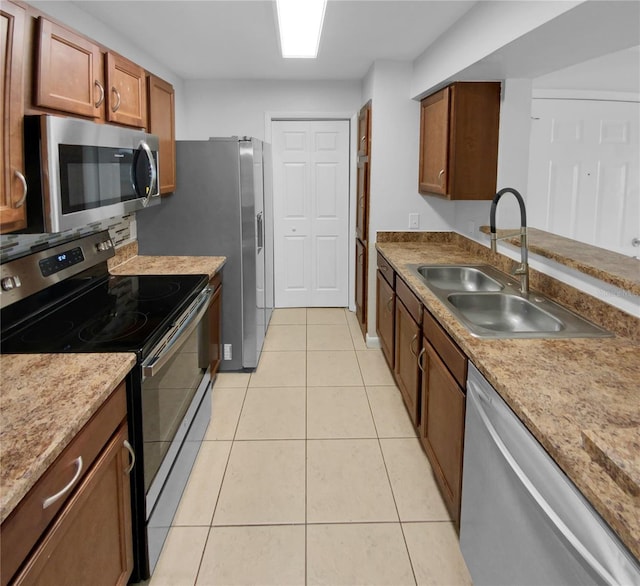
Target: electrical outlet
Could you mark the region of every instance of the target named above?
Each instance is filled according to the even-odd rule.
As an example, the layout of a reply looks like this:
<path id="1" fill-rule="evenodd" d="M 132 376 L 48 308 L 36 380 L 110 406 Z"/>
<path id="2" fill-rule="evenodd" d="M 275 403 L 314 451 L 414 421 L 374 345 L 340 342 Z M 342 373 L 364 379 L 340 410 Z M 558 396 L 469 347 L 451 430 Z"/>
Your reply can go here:
<path id="1" fill-rule="evenodd" d="M 223 359 L 226 360 L 231 360 L 232 358 L 232 344 L 224 344 L 223 347 Z"/>
<path id="2" fill-rule="evenodd" d="M 419 229 L 419 214 L 417 213 L 410 213 L 409 216 L 409 229 Z"/>

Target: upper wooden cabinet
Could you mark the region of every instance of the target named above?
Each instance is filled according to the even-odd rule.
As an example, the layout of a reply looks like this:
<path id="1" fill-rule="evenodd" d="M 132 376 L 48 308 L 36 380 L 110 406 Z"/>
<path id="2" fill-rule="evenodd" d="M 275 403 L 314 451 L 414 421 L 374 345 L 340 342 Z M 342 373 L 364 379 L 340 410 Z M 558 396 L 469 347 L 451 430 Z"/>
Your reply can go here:
<path id="1" fill-rule="evenodd" d="M 117 54 L 109 52 L 106 55 L 106 92 L 108 96 L 106 118 L 108 122 L 113 122 L 136 127 L 146 127 L 146 110 L 147 106 L 146 89 L 146 73 L 143 68 Z"/>
<path id="2" fill-rule="evenodd" d="M 420 155 L 419 164 L 419 190 L 421 194 L 440 195 L 452 200 L 491 200 L 495 194 L 496 190 L 500 97 L 501 86 L 499 82 L 457 82 L 423 99 L 421 103 Z"/>
<path id="3" fill-rule="evenodd" d="M 369 101 L 360 109 L 358 120 L 358 156 L 368 156 L 370 153 L 370 146 L 371 138 L 370 134 L 371 122 L 371 101 Z"/>
<path id="4" fill-rule="evenodd" d="M 370 156 L 371 148 L 371 138 L 370 134 L 371 122 L 371 103 L 370 101 L 360 109 L 358 120 L 358 148 L 357 179 L 357 198 L 356 221 L 356 237 L 364 242 L 368 241 L 369 199 Z"/>
<path id="5" fill-rule="evenodd" d="M 147 74 L 148 113 L 148 131 L 158 136 L 160 143 L 159 185 L 161 194 L 171 193 L 175 190 L 176 182 L 175 124 L 175 97 L 173 85 L 153 75 Z"/>
<path id="6" fill-rule="evenodd" d="M 27 187 L 24 175 L 23 130 L 24 99 L 23 94 L 23 64 L 25 29 L 25 9 L 5 0 L 0 7 L 1 46 L 2 52 L 0 79 L 0 116 L 3 128 L 0 148 L 0 234 L 24 228 L 27 222 L 25 200 L 27 193 Z"/>
<path id="7" fill-rule="evenodd" d="M 102 51 L 99 45 L 72 31 L 40 16 L 37 28 L 37 48 L 35 66 L 35 86 L 34 105 L 81 116 L 142 128 L 147 124 L 146 72 L 143 68 L 115 53 Z"/>
<path id="8" fill-rule="evenodd" d="M 99 46 L 85 38 L 43 17 L 38 17 L 36 38 L 37 44 L 35 66 L 35 84 L 34 105 L 86 117 L 99 118 L 103 116 L 105 96 L 102 56 Z"/>

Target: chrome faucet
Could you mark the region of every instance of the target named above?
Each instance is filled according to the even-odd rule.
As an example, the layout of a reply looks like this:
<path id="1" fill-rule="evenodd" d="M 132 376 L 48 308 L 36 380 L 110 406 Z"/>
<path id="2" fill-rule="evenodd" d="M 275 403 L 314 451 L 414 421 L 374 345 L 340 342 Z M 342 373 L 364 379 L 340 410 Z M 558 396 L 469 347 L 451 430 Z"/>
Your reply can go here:
<path id="1" fill-rule="evenodd" d="M 528 257 L 525 203 L 520 193 L 516 190 L 512 188 L 504 188 L 497 192 L 492 201 L 490 212 L 490 228 L 491 250 L 497 253 L 497 241 L 503 239 L 515 236 L 520 236 L 521 262 L 515 269 L 512 274 L 520 276 L 520 291 L 523 296 L 527 296 L 529 292 L 529 274 Z M 497 205 L 502 196 L 508 192 L 512 193 L 516 198 L 520 207 L 521 225 L 519 232 L 513 232 L 497 237 L 495 222 Z"/>

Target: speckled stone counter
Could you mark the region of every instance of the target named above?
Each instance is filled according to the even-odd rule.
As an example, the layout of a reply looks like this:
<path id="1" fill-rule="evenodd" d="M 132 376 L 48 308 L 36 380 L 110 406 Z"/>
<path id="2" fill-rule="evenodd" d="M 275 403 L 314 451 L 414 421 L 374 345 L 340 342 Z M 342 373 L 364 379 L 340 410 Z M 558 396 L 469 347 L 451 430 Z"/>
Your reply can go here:
<path id="1" fill-rule="evenodd" d="M 0 399 L 0 523 L 4 520 L 102 404 L 135 364 L 135 353 L 103 353 L 99 354 L 60 354 L 0 355 L 1 384 Z"/>
<path id="2" fill-rule="evenodd" d="M 639 438 L 640 429 L 640 345 L 628 337 L 578 339 L 480 339 L 471 335 L 420 279 L 407 270 L 407 265 L 417 263 L 466 263 L 493 264 L 461 245 L 458 238 L 446 233 L 423 238 L 423 242 L 378 242 L 377 248 L 510 406 L 556 462 L 560 466 L 634 554 L 640 559 L 640 499 L 624 485 L 637 476 L 638 456 L 626 445 L 631 437 Z M 597 437 L 601 453 L 615 454 L 616 461 L 607 459 L 609 466 L 605 466 L 584 446 L 583 431 L 588 434 L 594 430 L 608 430 L 607 435 Z M 627 474 L 612 474 L 608 467 L 619 468 L 622 464 Z M 635 327 L 640 327 L 640 323 L 636 318 Z"/>
<path id="3" fill-rule="evenodd" d="M 210 279 L 221 270 L 226 261 L 226 257 L 202 256 L 135 256 L 123 263 L 110 268 L 111 275 L 133 275 L 192 274 L 208 274 Z"/>

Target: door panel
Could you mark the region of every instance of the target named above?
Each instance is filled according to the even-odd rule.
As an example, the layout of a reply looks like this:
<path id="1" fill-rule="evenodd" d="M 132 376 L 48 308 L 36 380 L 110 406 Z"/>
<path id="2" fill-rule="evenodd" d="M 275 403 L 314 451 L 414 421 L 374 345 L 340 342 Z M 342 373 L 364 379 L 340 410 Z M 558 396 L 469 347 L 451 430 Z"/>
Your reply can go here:
<path id="1" fill-rule="evenodd" d="M 640 104 L 636 102 L 623 102 L 569 99 L 533 99 L 532 104 L 532 120 L 527 201 L 527 212 L 531 226 L 630 256 L 637 255 L 638 249 L 632 246 L 632 240 L 640 236 L 640 202 L 639 179 L 640 157 L 639 136 Z"/>
<path id="2" fill-rule="evenodd" d="M 349 174 L 349 121 L 273 121 L 274 196 L 275 302 L 276 307 L 332 306 L 339 307 L 348 305 L 348 238 Z"/>

